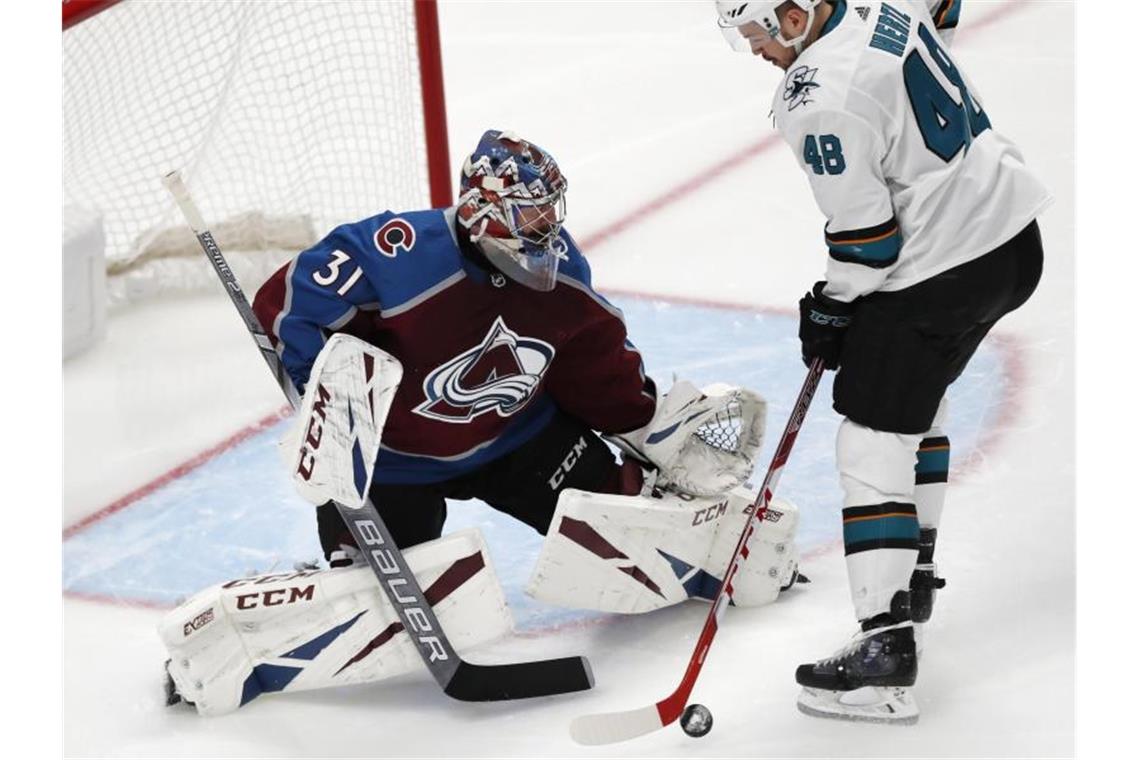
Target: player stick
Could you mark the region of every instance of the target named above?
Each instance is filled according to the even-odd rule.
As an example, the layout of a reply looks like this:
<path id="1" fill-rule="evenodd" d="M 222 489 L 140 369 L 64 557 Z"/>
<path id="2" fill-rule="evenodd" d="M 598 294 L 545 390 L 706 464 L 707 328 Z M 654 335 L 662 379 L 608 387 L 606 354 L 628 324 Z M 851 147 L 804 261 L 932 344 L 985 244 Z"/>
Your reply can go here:
<path id="1" fill-rule="evenodd" d="M 653 705 L 627 711 L 580 716 L 572 721 L 570 731 L 572 738 L 580 744 L 589 745 L 609 744 L 641 736 L 671 724 L 682 715 L 732 594 L 732 580 L 741 563 L 748 555 L 747 545 L 757 520 L 762 519 L 769 506 L 775 489 L 807 412 L 823 371 L 822 359 L 816 358 L 812 363 L 770 465 L 762 487 L 753 504 L 721 585 L 715 598 L 679 686 L 669 696 Z"/>
<path id="2" fill-rule="evenodd" d="M 367 499 L 363 507 L 357 510 L 336 502 L 338 511 L 378 579 L 381 587 L 414 642 L 428 669 L 447 695 L 462 701 L 491 701 L 545 696 L 589 689 L 594 683 L 588 660 L 581 656 L 497 665 L 479 665 L 462 660 L 455 651 L 417 581 L 371 501 Z M 300 402 L 299 395 L 273 346 L 191 197 L 177 170 L 164 177 L 164 183 L 177 203 L 290 404 L 296 409 Z"/>

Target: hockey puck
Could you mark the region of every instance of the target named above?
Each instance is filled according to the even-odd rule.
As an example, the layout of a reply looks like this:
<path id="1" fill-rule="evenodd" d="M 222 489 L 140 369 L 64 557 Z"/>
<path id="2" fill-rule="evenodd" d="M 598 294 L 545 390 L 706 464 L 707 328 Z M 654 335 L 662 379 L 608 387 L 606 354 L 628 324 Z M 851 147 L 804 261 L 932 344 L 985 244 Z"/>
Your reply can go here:
<path id="1" fill-rule="evenodd" d="M 705 736 L 712 729 L 713 719 L 711 711 L 702 704 L 691 704 L 685 708 L 680 720 L 682 730 L 689 736 L 696 738 Z"/>

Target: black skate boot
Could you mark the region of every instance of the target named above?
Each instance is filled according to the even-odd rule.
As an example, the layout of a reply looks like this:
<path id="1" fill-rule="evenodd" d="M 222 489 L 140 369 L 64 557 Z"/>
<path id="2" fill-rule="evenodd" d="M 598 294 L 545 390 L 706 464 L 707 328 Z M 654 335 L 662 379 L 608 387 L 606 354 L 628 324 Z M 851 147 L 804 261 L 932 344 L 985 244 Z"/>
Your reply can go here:
<path id="1" fill-rule="evenodd" d="M 916 682 L 917 662 L 913 623 L 906 615 L 906 592 L 898 592 L 893 609 L 902 614 L 885 613 L 861 622 L 862 632 L 848 645 L 832 656 L 818 662 L 799 666 L 796 672 L 796 681 L 804 688 L 796 704 L 801 711 L 812 716 L 871 722 L 912 723 L 917 721 L 918 711 L 909 689 Z"/>
<path id="2" fill-rule="evenodd" d="M 887 613 L 863 622 L 863 632 L 849 645 L 831 657 L 818 662 L 799 666 L 796 672 L 796 680 L 801 686 L 832 691 L 850 691 L 867 686 L 913 686 L 917 673 L 913 624 L 910 620 L 897 622 Z"/>
<path id="3" fill-rule="evenodd" d="M 914 623 L 926 623 L 931 617 L 937 591 L 946 585 L 945 579 L 936 576 L 937 568 L 933 561 L 934 549 L 938 531 L 933 528 L 924 528 L 920 530 L 919 553 L 916 566 L 910 581 L 910 601 L 911 617 Z"/>

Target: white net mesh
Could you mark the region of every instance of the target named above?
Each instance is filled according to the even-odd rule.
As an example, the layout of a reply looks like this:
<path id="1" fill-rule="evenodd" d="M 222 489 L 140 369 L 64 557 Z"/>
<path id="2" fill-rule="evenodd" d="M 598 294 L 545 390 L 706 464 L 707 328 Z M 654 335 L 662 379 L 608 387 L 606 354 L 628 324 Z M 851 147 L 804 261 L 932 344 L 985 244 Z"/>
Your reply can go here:
<path id="1" fill-rule="evenodd" d="M 712 419 L 699 426 L 693 433 L 707 445 L 715 449 L 728 452 L 736 452 L 740 446 L 743 422 L 742 417 L 743 412 L 740 402 L 735 400 L 728 403 L 723 410 L 716 413 Z"/>
<path id="2" fill-rule="evenodd" d="M 340 223 L 388 210 L 425 207 L 429 198 L 413 0 L 292 2 L 135 0 L 120 3 L 64 32 L 64 202 L 100 212 L 104 217 L 111 303 L 174 290 L 210 287 L 210 271 L 160 181 L 165 172 L 179 168 L 236 271 L 257 279 Z"/>

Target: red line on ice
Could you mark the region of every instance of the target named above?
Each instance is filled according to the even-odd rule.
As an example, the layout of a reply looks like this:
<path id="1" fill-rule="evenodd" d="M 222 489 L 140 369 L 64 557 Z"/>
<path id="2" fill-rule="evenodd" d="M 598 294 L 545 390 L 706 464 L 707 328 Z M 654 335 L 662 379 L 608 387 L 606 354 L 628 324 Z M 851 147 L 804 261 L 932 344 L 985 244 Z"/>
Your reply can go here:
<path id="1" fill-rule="evenodd" d="M 167 484 L 182 477 L 254 435 L 266 429 L 287 416 L 288 406 L 242 429 L 215 445 L 170 470 L 156 479 L 125 495 L 109 505 L 71 525 L 63 531 L 63 539 L 68 539 L 93 524 L 123 509 Z"/>
<path id="2" fill-rule="evenodd" d="M 693 177 L 687 180 L 629 212 L 621 218 L 586 236 L 581 241 L 582 250 L 588 250 L 607 241 L 642 221 L 711 183 L 723 175 L 738 168 L 752 158 L 764 152 L 779 142 L 780 138 L 778 134 L 773 133 L 709 167 L 699 172 Z"/>
<path id="3" fill-rule="evenodd" d="M 165 611 L 174 608 L 172 604 L 141 599 L 137 599 L 100 594 L 72 591 L 64 591 L 65 598 L 81 601 L 91 602 L 125 607 Z"/>

